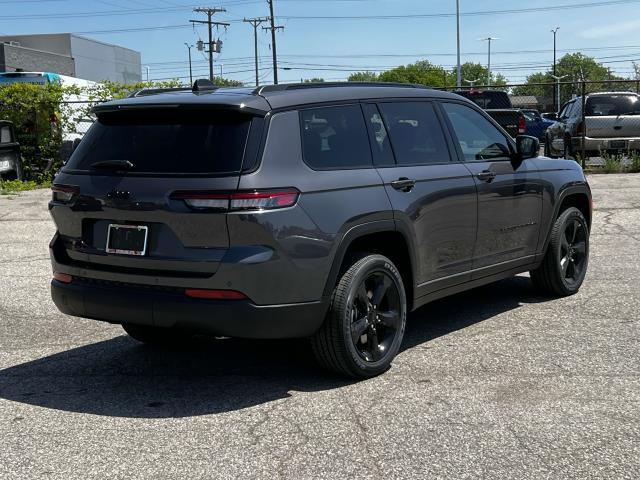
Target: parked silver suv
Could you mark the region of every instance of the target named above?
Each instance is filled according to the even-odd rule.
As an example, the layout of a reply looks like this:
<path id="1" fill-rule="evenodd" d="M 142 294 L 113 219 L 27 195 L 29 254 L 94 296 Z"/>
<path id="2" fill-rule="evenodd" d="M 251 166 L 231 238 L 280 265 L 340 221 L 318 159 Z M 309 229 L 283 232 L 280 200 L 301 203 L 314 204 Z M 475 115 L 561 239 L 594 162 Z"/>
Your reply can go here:
<path id="1" fill-rule="evenodd" d="M 629 92 L 604 92 L 586 95 L 584 116 L 582 110 L 582 97 L 578 97 L 568 102 L 563 106 L 555 124 L 549 127 L 546 134 L 545 149 L 545 154 L 552 157 L 564 155 L 565 158 L 571 158 L 582 151 L 582 138 L 584 134 L 584 156 L 599 156 L 604 152 L 612 154 L 631 151 L 640 151 L 640 95 Z"/>

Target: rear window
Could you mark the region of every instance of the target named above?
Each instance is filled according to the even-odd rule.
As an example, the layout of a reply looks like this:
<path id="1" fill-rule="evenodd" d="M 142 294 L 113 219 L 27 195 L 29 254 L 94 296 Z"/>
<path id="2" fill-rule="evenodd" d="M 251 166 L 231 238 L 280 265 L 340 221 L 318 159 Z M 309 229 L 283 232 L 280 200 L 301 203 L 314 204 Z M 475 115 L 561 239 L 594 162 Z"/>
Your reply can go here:
<path id="1" fill-rule="evenodd" d="M 512 108 L 512 104 L 506 92 L 486 91 L 475 91 L 461 91 L 456 93 L 474 102 L 483 109 L 508 109 Z"/>
<path id="2" fill-rule="evenodd" d="M 368 135 L 362 111 L 359 105 L 324 107 L 304 110 L 300 112 L 303 152 L 304 161 L 312 168 L 320 170 L 327 169 L 339 169 L 364 168 L 372 166 L 372 158 Z"/>
<path id="3" fill-rule="evenodd" d="M 88 171 L 93 163 L 111 160 L 125 160 L 133 163 L 132 173 L 176 174 L 231 174 L 240 172 L 252 117 L 232 112 L 213 112 L 209 110 L 153 110 L 142 111 L 122 111 L 101 113 L 67 163 L 66 169 Z"/>
<path id="4" fill-rule="evenodd" d="M 588 97 L 586 101 L 586 107 L 585 116 L 614 116 L 635 113 L 640 113 L 640 96 L 628 95 L 613 95 Z"/>

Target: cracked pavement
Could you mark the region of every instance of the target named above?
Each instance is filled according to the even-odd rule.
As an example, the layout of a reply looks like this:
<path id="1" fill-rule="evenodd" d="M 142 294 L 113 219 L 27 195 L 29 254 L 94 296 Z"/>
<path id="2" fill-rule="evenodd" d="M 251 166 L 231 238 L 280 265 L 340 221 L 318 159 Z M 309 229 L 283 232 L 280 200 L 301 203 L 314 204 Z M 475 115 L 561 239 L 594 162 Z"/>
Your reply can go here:
<path id="1" fill-rule="evenodd" d="M 55 230 L 46 210 L 48 191 L 27 192 L 16 197 L 0 197 L 0 444 L 0 478 L 101 478 L 267 478 L 271 479 L 342 478 L 567 478 L 638 479 L 640 475 L 640 290 L 640 175 L 591 175 L 595 209 L 589 272 L 580 294 L 564 299 L 548 299 L 534 293 L 526 274 L 427 305 L 410 316 L 403 348 L 390 371 L 378 378 L 355 383 L 318 370 L 304 341 L 199 340 L 190 350 L 153 350 L 128 339 L 119 327 L 60 315 L 49 298 L 50 267 L 46 247 Z"/>

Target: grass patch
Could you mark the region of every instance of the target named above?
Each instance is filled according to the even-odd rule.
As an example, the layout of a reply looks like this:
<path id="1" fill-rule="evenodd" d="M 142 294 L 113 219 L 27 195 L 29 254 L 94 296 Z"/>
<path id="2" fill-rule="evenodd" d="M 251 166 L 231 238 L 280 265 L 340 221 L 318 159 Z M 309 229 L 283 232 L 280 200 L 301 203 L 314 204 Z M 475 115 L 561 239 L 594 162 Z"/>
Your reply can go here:
<path id="1" fill-rule="evenodd" d="M 24 182 L 17 180 L 0 180 L 0 195 L 10 195 L 25 191 L 51 187 L 50 186 L 50 182 L 39 183 L 34 181 L 28 181 Z"/>
<path id="2" fill-rule="evenodd" d="M 626 166 L 626 171 L 633 173 L 640 173 L 640 153 L 634 153 L 630 158 L 630 163 Z"/>
<path id="3" fill-rule="evenodd" d="M 606 173 L 618 173 L 623 171 L 622 162 L 621 156 L 613 155 L 603 154 L 602 157 L 604 159 L 603 172 Z"/>

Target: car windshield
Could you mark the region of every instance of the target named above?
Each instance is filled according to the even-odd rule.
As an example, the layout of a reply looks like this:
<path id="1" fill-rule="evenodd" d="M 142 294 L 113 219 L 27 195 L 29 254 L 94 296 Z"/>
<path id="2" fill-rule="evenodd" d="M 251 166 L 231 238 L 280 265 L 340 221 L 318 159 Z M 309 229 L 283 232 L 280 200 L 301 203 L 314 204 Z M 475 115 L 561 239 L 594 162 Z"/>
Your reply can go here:
<path id="1" fill-rule="evenodd" d="M 525 117 L 527 121 L 535 121 L 539 119 L 540 118 L 539 113 L 535 111 L 531 111 L 523 110 L 522 112 Z"/>
<path id="2" fill-rule="evenodd" d="M 98 165 L 109 165 L 115 161 L 130 162 L 133 166 L 127 169 L 134 173 L 149 173 L 212 174 L 235 173 L 240 171 L 251 120 L 248 116 L 230 112 L 213 113 L 205 110 L 178 111 L 156 109 L 144 111 L 102 112 L 69 160 L 66 169 L 87 171 Z"/>
<path id="3" fill-rule="evenodd" d="M 619 95 L 600 95 L 587 98 L 586 103 L 586 108 L 585 112 L 587 116 L 614 116 L 633 113 L 640 113 L 640 97 L 632 94 L 623 94 Z"/>

